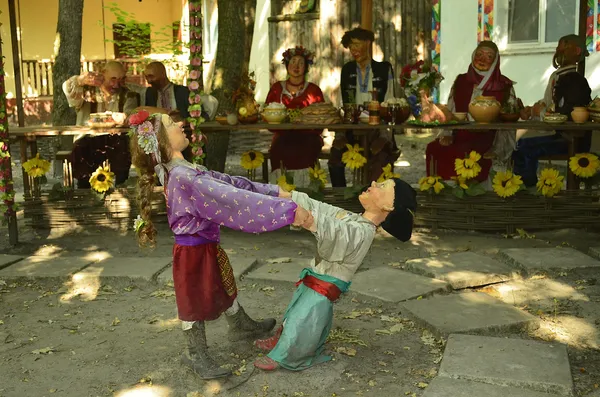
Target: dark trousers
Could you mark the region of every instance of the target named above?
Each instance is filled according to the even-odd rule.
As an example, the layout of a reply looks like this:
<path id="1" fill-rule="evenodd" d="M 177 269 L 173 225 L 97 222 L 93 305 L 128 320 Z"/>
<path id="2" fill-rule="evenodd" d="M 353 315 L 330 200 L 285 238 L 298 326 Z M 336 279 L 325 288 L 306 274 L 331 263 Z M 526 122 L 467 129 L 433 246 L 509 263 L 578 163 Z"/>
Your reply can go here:
<path id="1" fill-rule="evenodd" d="M 569 142 L 557 132 L 555 135 L 524 139 L 519 140 L 517 148 L 513 153 L 512 159 L 514 164 L 513 171 L 516 175 L 520 175 L 526 187 L 531 187 L 536 185 L 537 181 L 537 171 L 539 162 L 539 158 L 552 155 L 565 155 L 569 153 Z M 575 151 L 579 153 L 589 151 L 591 144 L 591 133 L 586 133 L 584 137 L 578 140 Z"/>

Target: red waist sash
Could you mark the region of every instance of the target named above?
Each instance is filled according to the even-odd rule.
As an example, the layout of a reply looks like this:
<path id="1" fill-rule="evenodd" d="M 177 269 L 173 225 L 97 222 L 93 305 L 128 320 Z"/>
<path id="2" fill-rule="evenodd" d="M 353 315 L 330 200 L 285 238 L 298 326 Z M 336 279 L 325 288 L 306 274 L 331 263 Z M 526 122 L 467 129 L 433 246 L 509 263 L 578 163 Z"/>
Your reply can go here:
<path id="1" fill-rule="evenodd" d="M 322 295 L 329 299 L 331 302 L 335 302 L 342 294 L 341 290 L 334 284 L 326 282 L 313 276 L 307 275 L 304 278 L 296 283 L 296 287 L 302 283 L 309 288 Z"/>

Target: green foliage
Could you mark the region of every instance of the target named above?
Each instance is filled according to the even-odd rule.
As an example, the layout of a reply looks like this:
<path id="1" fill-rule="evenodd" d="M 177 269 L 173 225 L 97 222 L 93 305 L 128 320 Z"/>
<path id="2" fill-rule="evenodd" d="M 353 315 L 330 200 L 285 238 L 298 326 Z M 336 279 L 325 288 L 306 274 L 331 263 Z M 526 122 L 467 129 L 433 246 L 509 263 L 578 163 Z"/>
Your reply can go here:
<path id="1" fill-rule="evenodd" d="M 178 40 L 173 41 L 173 25 L 166 25 L 157 29 L 153 23 L 142 23 L 136 19 L 135 14 L 127 12 L 120 8 L 118 4 L 114 2 L 104 7 L 115 16 L 116 22 L 114 26 L 107 26 L 103 25 L 102 21 L 99 21 L 100 26 L 115 33 L 120 36 L 119 40 L 107 39 L 105 41 L 116 45 L 122 55 L 128 58 L 138 58 L 144 55 L 148 55 L 152 52 L 157 53 L 173 54 L 173 57 L 183 54 L 183 50 L 184 43 Z"/>

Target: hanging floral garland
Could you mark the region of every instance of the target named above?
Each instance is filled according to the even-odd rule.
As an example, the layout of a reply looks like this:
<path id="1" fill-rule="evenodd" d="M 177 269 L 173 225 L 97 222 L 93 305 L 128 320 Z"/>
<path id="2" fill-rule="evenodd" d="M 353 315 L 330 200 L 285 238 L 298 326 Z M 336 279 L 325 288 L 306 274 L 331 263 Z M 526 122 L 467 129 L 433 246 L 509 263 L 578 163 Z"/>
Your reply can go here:
<path id="1" fill-rule="evenodd" d="M 14 193 L 10 154 L 9 149 L 8 122 L 6 102 L 4 59 L 1 52 L 2 41 L 0 37 L 0 210 L 4 215 L 5 220 L 15 216 L 16 208 L 14 201 Z"/>
<path id="2" fill-rule="evenodd" d="M 188 109 L 190 114 L 189 122 L 192 129 L 192 138 L 190 144 L 194 163 L 202 164 L 205 154 L 203 150 L 204 142 L 204 138 L 199 126 L 205 121 L 202 115 L 201 95 L 203 92 L 203 75 L 202 64 L 203 60 L 202 49 L 202 0 L 189 0 L 189 6 L 190 51 L 190 58 L 188 83 L 188 87 L 190 91 L 189 102 L 190 105 Z"/>

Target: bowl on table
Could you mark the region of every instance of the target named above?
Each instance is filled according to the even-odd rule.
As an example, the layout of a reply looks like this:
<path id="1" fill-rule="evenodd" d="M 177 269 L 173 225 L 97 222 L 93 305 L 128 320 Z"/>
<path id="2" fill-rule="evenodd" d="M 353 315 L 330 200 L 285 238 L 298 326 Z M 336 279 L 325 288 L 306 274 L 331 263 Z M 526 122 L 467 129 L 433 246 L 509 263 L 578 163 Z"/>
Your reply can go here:
<path id="1" fill-rule="evenodd" d="M 596 122 L 600 122 L 600 108 L 596 107 L 588 107 L 589 115 L 589 119 L 592 121 Z"/>
<path id="2" fill-rule="evenodd" d="M 92 128 L 107 128 L 114 127 L 117 123 L 113 118 L 113 114 L 110 112 L 106 112 L 104 113 L 91 113 L 88 120 L 88 125 Z"/>
<path id="3" fill-rule="evenodd" d="M 549 113 L 544 115 L 543 120 L 545 123 L 552 124 L 561 124 L 567 121 L 568 117 L 565 115 L 558 113 Z"/>
<path id="4" fill-rule="evenodd" d="M 500 119 L 504 122 L 517 122 L 520 118 L 520 114 L 518 113 L 502 113 L 501 111 L 500 115 Z"/>
<path id="5" fill-rule="evenodd" d="M 459 121 L 467 121 L 468 118 L 467 117 L 468 113 L 464 112 L 454 112 L 453 114 L 455 119 Z"/>
<path id="6" fill-rule="evenodd" d="M 287 118 L 288 114 L 285 108 L 281 109 L 273 108 L 265 108 L 262 112 L 262 116 L 265 121 L 270 124 L 279 124 L 283 122 Z"/>
<path id="7" fill-rule="evenodd" d="M 227 116 L 216 116 L 215 121 L 222 125 L 227 125 L 228 123 L 228 121 Z"/>

